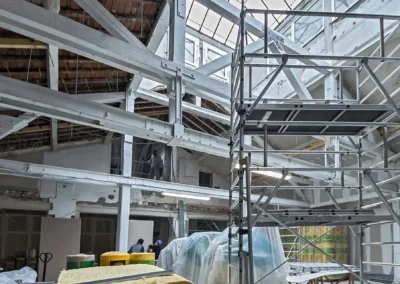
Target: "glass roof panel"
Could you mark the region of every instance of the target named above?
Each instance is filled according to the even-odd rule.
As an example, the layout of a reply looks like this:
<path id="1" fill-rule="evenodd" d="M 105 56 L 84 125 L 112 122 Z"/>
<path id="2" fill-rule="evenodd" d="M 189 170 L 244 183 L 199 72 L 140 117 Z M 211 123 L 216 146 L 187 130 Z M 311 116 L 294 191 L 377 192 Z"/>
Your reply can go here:
<path id="1" fill-rule="evenodd" d="M 238 31 L 238 27 L 229 21 L 203 6 L 194 0 L 186 0 L 187 25 L 200 32 L 232 48 L 235 44 Z M 250 9 L 267 9 L 286 10 L 293 9 L 304 0 L 245 0 L 246 7 Z M 277 26 L 284 20 L 285 15 L 269 15 L 268 22 L 269 27 L 275 28 Z M 240 10 L 241 6 L 241 1 L 235 0 L 220 0 L 229 2 Z M 247 37 L 248 44 L 258 39 L 255 35 L 249 34 Z M 251 15 L 261 22 L 264 22 L 264 16 L 260 14 Z M 354 0 L 343 0 L 347 2 L 351 2 Z"/>

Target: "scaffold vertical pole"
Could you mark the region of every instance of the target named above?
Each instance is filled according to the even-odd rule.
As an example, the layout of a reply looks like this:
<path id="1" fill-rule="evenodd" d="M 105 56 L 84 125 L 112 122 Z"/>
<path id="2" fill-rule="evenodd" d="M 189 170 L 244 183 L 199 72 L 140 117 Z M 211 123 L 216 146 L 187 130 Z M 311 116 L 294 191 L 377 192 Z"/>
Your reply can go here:
<path id="1" fill-rule="evenodd" d="M 238 111 L 238 115 L 240 115 L 239 130 L 239 159 L 240 163 L 239 170 L 238 175 L 239 173 L 239 226 L 238 230 L 239 236 L 238 260 L 239 268 L 239 284 L 243 284 L 244 277 L 243 270 L 244 269 L 243 262 L 244 253 L 243 248 L 243 238 L 244 230 L 243 226 L 244 216 L 244 208 L 243 204 L 244 196 L 244 179 L 243 181 L 244 172 L 243 161 L 244 155 L 243 151 L 244 147 L 244 120 L 245 116 L 244 101 L 244 94 L 245 90 L 244 79 L 245 74 L 244 69 L 244 55 L 245 33 L 245 20 L 246 16 L 245 5 L 244 0 L 242 0 L 241 14 L 240 25 L 240 53 L 239 57 L 240 69 L 239 73 L 240 75 L 240 98 Z"/>
<path id="2" fill-rule="evenodd" d="M 361 224 L 359 227 L 359 242 L 360 258 L 359 262 L 360 270 L 360 275 L 361 281 L 360 279 L 360 284 L 364 283 L 362 279 L 364 278 L 363 262 L 364 256 L 364 249 L 362 243 L 363 245 L 364 239 L 364 228 Z M 362 173 L 360 170 L 358 173 L 358 192 L 359 196 L 358 207 L 361 211 L 363 205 L 362 178 Z M 361 168 L 362 166 L 361 151 L 362 145 L 361 138 L 359 138 L 358 145 L 358 167 Z M 356 88 L 359 89 L 359 83 Z"/>
<path id="3" fill-rule="evenodd" d="M 232 254 L 232 237 L 233 217 L 232 219 L 233 209 L 231 208 L 232 204 L 232 192 L 234 188 L 233 184 L 234 182 L 234 171 L 230 171 L 230 180 L 229 199 L 229 208 L 228 215 L 229 213 L 228 226 L 228 264 L 228 283 L 231 284 L 231 276 L 232 270 L 231 272 Z M 233 144 L 234 146 L 233 138 L 234 128 L 233 130 L 234 122 L 234 106 L 235 100 L 233 96 L 234 76 L 234 54 L 232 54 L 231 75 L 231 104 L 230 127 L 229 137 L 230 141 L 230 164 L 232 164 L 234 160 L 234 153 Z"/>

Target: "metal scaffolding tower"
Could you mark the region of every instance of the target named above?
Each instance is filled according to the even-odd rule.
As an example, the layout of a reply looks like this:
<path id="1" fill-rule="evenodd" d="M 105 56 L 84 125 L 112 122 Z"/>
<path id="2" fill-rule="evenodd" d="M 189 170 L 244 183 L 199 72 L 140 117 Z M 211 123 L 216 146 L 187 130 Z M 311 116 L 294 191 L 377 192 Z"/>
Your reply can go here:
<path id="1" fill-rule="evenodd" d="M 384 26 L 385 20 L 400 20 L 400 16 L 326 12 L 263 10 L 246 9 L 242 0 L 239 33 L 232 58 L 231 75 L 230 169 L 231 173 L 231 182 L 229 200 L 229 284 L 234 273 L 239 273 L 239 283 L 259 283 L 284 264 L 310 246 L 338 265 L 363 283 L 371 283 L 364 278 L 363 266 L 363 245 L 378 245 L 364 243 L 364 227 L 371 223 L 397 222 L 400 226 L 400 218 L 393 209 L 390 203 L 382 192 L 381 186 L 400 177 L 398 176 L 378 182 L 374 180 L 372 173 L 381 171 L 390 172 L 399 171 L 399 168 L 390 168 L 387 142 L 399 135 L 399 130 L 388 138 L 387 127 L 400 128 L 400 123 L 390 121 L 400 116 L 400 110 L 368 64 L 372 61 L 387 61 L 399 63 L 400 57 L 386 57 Z M 380 56 L 364 56 L 332 55 L 332 47 L 327 55 L 315 54 L 287 54 L 280 44 L 283 39 L 277 38 L 268 32 L 268 15 L 275 14 L 298 16 L 333 18 L 352 18 L 375 19 L 380 28 Z M 298 94 L 306 88 L 303 82 L 294 78 L 292 70 L 297 68 L 323 70 L 328 78 L 336 70 L 351 70 L 355 72 L 356 80 L 356 99 L 331 98 L 323 100 L 303 99 L 287 99 L 265 98 L 267 92 L 276 78 L 283 71 Z M 277 152 L 287 153 L 325 154 L 325 161 L 330 154 L 338 158 L 333 167 L 328 164 L 323 168 L 281 168 L 268 166 L 268 154 L 278 151 L 268 150 L 268 136 L 301 136 L 348 137 L 353 143 L 355 151 L 341 151 L 339 147 L 332 151 L 300 151 L 282 150 Z M 332 172 L 334 177 L 325 191 L 336 206 L 336 210 L 314 210 L 316 209 L 275 211 L 268 210 L 268 205 L 288 176 L 306 171 Z M 307 245 L 291 255 L 287 261 L 279 265 L 260 279 L 254 279 L 253 262 L 252 229 L 256 226 L 276 226 L 283 227 Z M 358 239 L 360 246 L 360 271 L 359 275 L 313 244 L 335 227 L 340 225 L 350 226 L 351 231 Z M 246 17 L 250 14 L 264 14 L 264 47 L 261 53 L 246 53 L 245 47 L 246 27 Z M 269 193 L 266 186 L 256 202 L 252 202 L 251 173 L 260 171 L 274 173 L 279 176 L 279 180 Z M 383 96 L 385 101 L 378 105 L 363 104 L 360 93 L 360 75 L 363 71 L 367 73 Z M 330 190 L 348 190 L 352 188 L 358 189 L 358 210 L 341 209 Z M 251 154 L 261 150 L 253 150 L 245 145 L 245 135 L 258 135 L 264 137 L 264 167 L 252 166 Z M 367 188 L 372 188 L 391 215 L 377 216 L 363 204 L 363 191 Z M 256 68 L 266 68 L 275 69 L 268 75 L 269 80 L 261 92 L 255 97 L 252 93 L 252 77 Z M 290 226 L 316 226 L 329 226 L 328 230 L 312 241 L 308 241 Z M 362 140 L 368 133 L 379 127 L 383 128 L 383 143 L 362 151 Z M 383 161 L 371 167 L 363 167 L 361 157 L 379 146 L 383 146 Z M 357 155 L 358 167 L 347 168 L 341 165 L 339 157 L 343 154 Z M 238 236 L 238 255 L 239 271 L 232 270 L 232 240 Z M 357 172 L 358 185 L 345 185 L 344 172 Z M 344 60 L 347 65 L 318 64 L 322 60 Z M 243 246 L 243 239 L 246 234 L 248 239 L 247 252 Z M 234 201 L 232 191 L 239 191 L 239 198 Z M 363 186 L 363 178 L 370 183 L 370 187 Z M 238 168 L 238 176 L 234 178 L 235 168 Z M 235 224 L 233 214 L 239 215 Z M 288 187 L 282 186 L 288 188 L 301 188 L 294 186 Z M 263 61 L 253 59 L 269 59 Z M 309 189 L 317 189 L 314 185 Z"/>

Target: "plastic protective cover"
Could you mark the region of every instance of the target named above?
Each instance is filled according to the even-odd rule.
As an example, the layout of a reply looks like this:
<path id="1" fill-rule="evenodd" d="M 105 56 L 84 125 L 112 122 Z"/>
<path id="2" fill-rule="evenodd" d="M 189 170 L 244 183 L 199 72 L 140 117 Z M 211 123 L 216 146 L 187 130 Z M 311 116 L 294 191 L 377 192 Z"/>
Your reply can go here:
<path id="1" fill-rule="evenodd" d="M 21 268 L 23 269 L 0 273 L 0 283 L 5 284 L 13 284 L 18 283 L 17 281 L 24 283 L 32 283 L 36 282 L 36 279 L 37 275 L 36 271 L 29 267 L 28 267 Z"/>
<path id="2" fill-rule="evenodd" d="M 204 256 L 212 241 L 222 233 L 216 232 L 206 232 L 204 233 L 195 233 L 190 236 L 183 244 L 177 257 L 177 261 L 173 264 L 173 271 L 177 274 L 191 281 L 195 284 L 198 284 L 201 272 L 203 261 Z"/>
<path id="3" fill-rule="evenodd" d="M 284 253 L 278 228 L 253 228 L 254 277 L 256 282 L 263 277 L 269 272 L 280 264 L 285 261 Z M 203 264 L 201 269 L 199 282 L 194 282 L 197 284 L 228 284 L 228 228 L 212 242 L 203 258 Z M 287 284 L 286 277 L 288 270 L 287 265 L 283 265 L 271 275 L 263 279 L 257 283 L 264 284 L 270 283 L 283 284 Z M 232 251 L 232 284 L 239 283 L 238 262 L 238 239 L 233 237 L 232 242 L 233 246 Z M 248 240 L 247 235 L 244 235 L 244 242 L 243 250 L 248 251 Z M 233 233 L 236 233 L 234 228 Z"/>
<path id="4" fill-rule="evenodd" d="M 187 241 L 188 238 L 180 238 L 178 239 L 172 240 L 165 248 L 161 250 L 157 263 L 157 266 L 166 270 L 173 270 L 173 266 L 176 261 L 177 261 L 177 257 L 183 244 Z"/>

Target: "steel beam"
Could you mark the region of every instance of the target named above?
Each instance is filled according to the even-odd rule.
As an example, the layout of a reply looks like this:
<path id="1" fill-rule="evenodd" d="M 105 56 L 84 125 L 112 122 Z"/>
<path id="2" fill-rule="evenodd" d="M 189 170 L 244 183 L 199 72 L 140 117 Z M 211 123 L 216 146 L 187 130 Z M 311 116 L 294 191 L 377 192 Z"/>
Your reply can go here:
<path id="1" fill-rule="evenodd" d="M 103 5 L 96 0 L 75 0 L 75 4 L 76 3 L 107 31 L 114 37 L 124 41 L 133 45 L 143 50 L 150 52 L 143 43 L 132 34 L 125 26 L 106 9 Z"/>
<path id="2" fill-rule="evenodd" d="M 58 48 L 53 45 L 48 45 L 46 56 L 47 62 L 47 73 L 48 87 L 53 90 L 58 91 L 59 67 L 59 63 Z M 51 141 L 52 151 L 56 151 L 58 147 L 58 121 L 55 119 L 51 119 Z"/>
<path id="3" fill-rule="evenodd" d="M 132 54 L 132 45 L 112 37 L 69 19 L 53 13 L 23 0 L 4 0 L 0 2 L 0 27 L 33 38 L 97 61 L 134 74 L 140 74 L 155 81 L 166 84 L 172 79 L 176 78 L 176 72 L 180 70 L 187 88 L 194 94 L 209 100 L 220 97 L 229 98 L 230 87 L 225 84 L 179 64 L 169 61 L 140 49 L 135 49 Z"/>
<path id="4" fill-rule="evenodd" d="M 5 77 L 0 76 L 0 105 L 8 108 L 17 109 L 26 112 L 31 112 L 35 114 L 58 119 L 92 127 L 143 138 L 164 143 L 168 143 L 174 138 L 177 144 L 177 146 L 222 157 L 229 158 L 229 140 L 185 128 L 182 133 L 173 133 L 171 124 L 132 113 L 128 113 L 122 110 L 112 107 L 77 98 L 72 96 L 35 85 Z M 291 158 L 284 155 L 272 153 L 268 156 L 270 163 L 284 167 L 319 167 L 318 165 L 298 159 Z M 317 170 L 314 172 L 300 173 L 301 175 L 314 178 L 321 180 L 331 180 L 334 176 L 330 173 Z M 252 164 L 257 165 L 263 165 L 263 155 L 252 154 Z M 356 180 L 350 176 L 345 176 L 349 186 L 356 184 Z M 248 146 L 244 149 L 260 149 Z"/>
<path id="5" fill-rule="evenodd" d="M 18 131 L 23 128 L 27 126 L 29 123 L 37 118 L 38 117 L 33 114 L 29 113 L 25 113 L 17 117 L 8 116 L 4 115 L 0 115 L 0 140 L 13 133 Z"/>
<path id="6" fill-rule="evenodd" d="M 229 123 L 229 116 L 218 112 L 214 111 L 186 102 L 182 102 L 182 110 L 195 115 L 202 117 L 208 118 L 228 125 Z M 169 101 L 168 97 L 162 94 L 150 90 L 142 89 L 144 88 L 139 88 L 136 93 L 136 96 L 155 103 L 166 106 L 169 106 Z"/>
<path id="7" fill-rule="evenodd" d="M 0 174 L 5 175 L 25 177 L 47 180 L 54 180 L 77 183 L 89 184 L 93 184 L 101 186 L 109 186 L 118 187 L 122 185 L 126 185 L 135 190 L 162 192 L 169 192 L 177 194 L 201 195 L 213 198 L 228 200 L 229 190 L 202 187 L 190 185 L 133 177 L 128 177 L 97 172 L 85 171 L 75 169 L 58 167 L 29 163 L 0 159 Z M 271 200 L 271 204 L 289 206 L 309 207 L 309 203 L 306 202 L 275 197 Z M 258 195 L 253 194 L 252 200 L 257 200 Z M 237 192 L 233 192 L 234 198 L 238 198 Z"/>
<path id="8" fill-rule="evenodd" d="M 170 14 L 170 10 L 167 0 L 161 9 L 162 10 L 159 15 L 157 19 L 149 40 L 147 44 L 147 47 L 150 52 L 155 53 L 159 47 L 162 40 L 168 30 Z M 136 92 L 139 87 L 142 81 L 143 77 L 137 73 L 132 79 L 127 88 L 127 92 Z"/>
<path id="9" fill-rule="evenodd" d="M 313 98 L 302 80 L 299 74 L 296 70 L 292 70 L 284 67 L 283 71 L 300 99 L 308 99 L 312 100 Z M 269 48 L 272 53 L 283 53 L 274 42 L 273 44 L 270 44 Z M 278 63 L 282 65 L 282 61 L 281 59 L 277 59 Z"/>

